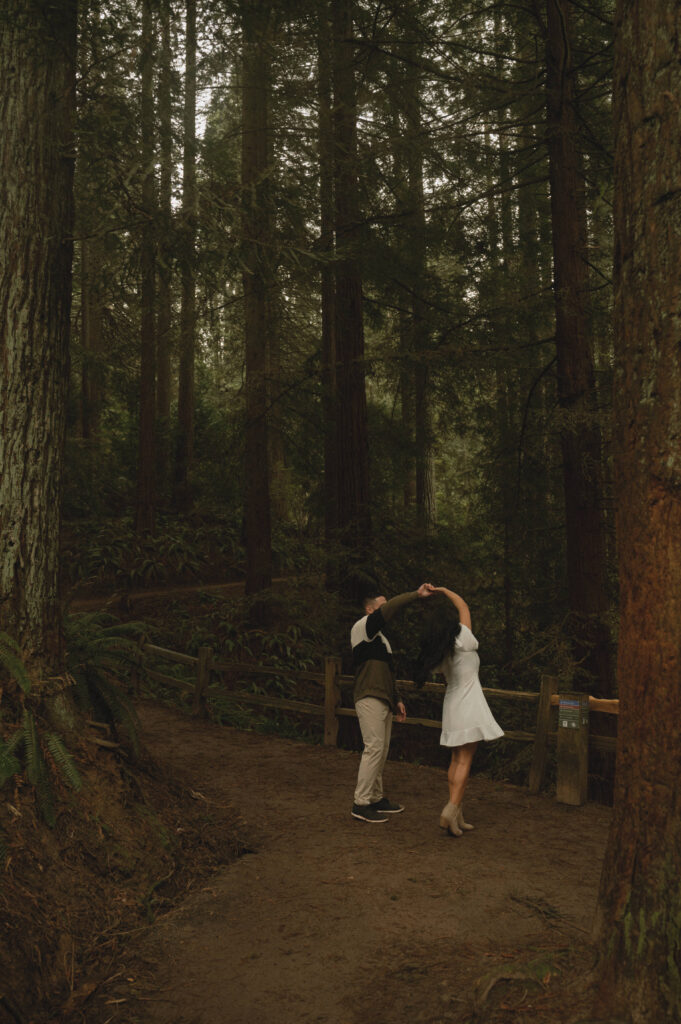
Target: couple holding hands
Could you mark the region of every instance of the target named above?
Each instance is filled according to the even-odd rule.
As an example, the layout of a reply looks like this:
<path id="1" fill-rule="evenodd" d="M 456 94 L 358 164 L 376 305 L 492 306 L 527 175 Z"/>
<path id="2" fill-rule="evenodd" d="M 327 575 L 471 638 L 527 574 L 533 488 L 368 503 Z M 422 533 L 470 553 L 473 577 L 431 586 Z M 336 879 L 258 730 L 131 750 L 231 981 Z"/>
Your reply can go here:
<path id="1" fill-rule="evenodd" d="M 472 761 L 478 742 L 493 740 L 504 735 L 488 707 L 479 679 L 478 643 L 472 632 L 470 611 L 465 601 L 451 590 L 425 583 L 415 590 L 389 599 L 379 593 L 366 596 L 363 603 L 364 614 L 350 629 L 355 680 L 354 700 L 364 745 L 354 797 L 352 816 L 364 822 L 377 823 L 388 821 L 387 815 L 401 812 L 404 808 L 383 795 L 382 774 L 388 753 L 393 718 L 404 722 L 407 710 L 396 689 L 391 644 L 381 629 L 401 610 L 418 599 L 433 600 L 433 613 L 425 627 L 414 677 L 416 683 L 421 686 L 433 671 L 443 672 L 446 682 L 440 744 L 451 749 L 451 761 L 448 771 L 449 800 L 440 814 L 440 826 L 456 837 L 473 827 L 464 821 L 462 807 Z"/>

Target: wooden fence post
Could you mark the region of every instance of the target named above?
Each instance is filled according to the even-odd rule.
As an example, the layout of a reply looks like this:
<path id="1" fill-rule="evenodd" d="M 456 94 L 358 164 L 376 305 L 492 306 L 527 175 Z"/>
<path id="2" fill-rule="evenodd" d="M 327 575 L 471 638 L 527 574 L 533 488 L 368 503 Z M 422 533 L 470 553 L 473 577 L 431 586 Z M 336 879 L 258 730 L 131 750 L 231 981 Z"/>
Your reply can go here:
<path id="1" fill-rule="evenodd" d="M 339 722 L 336 710 L 341 700 L 341 693 L 339 679 L 341 672 L 341 658 L 328 656 L 325 659 L 325 674 L 324 678 L 325 696 L 325 712 L 324 745 L 337 746 Z"/>
<path id="2" fill-rule="evenodd" d="M 556 799 L 560 802 L 576 806 L 580 806 L 586 802 L 588 782 L 589 708 L 589 696 L 583 693 L 560 694 L 558 719 L 557 762 L 557 784 Z"/>
<path id="3" fill-rule="evenodd" d="M 193 713 L 206 716 L 206 711 L 205 694 L 209 684 L 212 667 L 213 657 L 213 650 L 209 647 L 200 647 L 198 653 L 196 680 L 193 705 Z"/>
<path id="4" fill-rule="evenodd" d="M 542 676 L 541 680 L 533 754 L 532 762 L 529 775 L 529 791 L 534 795 L 538 794 L 544 780 L 548 753 L 548 737 L 550 729 L 551 696 L 557 692 L 558 680 L 551 676 Z"/>

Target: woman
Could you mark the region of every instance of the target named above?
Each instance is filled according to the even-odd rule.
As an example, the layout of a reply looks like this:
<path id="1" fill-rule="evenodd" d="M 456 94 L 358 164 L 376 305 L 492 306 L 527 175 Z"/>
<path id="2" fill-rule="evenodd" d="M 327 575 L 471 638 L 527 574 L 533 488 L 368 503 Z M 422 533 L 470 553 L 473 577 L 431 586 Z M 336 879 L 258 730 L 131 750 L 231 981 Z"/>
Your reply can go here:
<path id="1" fill-rule="evenodd" d="M 447 686 L 443 703 L 441 745 L 451 748 L 451 761 L 448 771 L 449 800 L 441 812 L 440 826 L 455 836 L 461 836 L 464 830 L 470 830 L 474 827 L 464 821 L 462 806 L 474 754 L 479 740 L 489 741 L 503 736 L 503 731 L 494 719 L 483 693 L 478 674 L 479 666 L 478 643 L 471 630 L 471 619 L 469 607 L 460 596 L 446 588 L 427 585 L 431 593 L 444 595 L 448 602 L 437 617 L 432 618 L 423 639 L 415 679 L 421 685 L 433 670 L 444 674 Z"/>

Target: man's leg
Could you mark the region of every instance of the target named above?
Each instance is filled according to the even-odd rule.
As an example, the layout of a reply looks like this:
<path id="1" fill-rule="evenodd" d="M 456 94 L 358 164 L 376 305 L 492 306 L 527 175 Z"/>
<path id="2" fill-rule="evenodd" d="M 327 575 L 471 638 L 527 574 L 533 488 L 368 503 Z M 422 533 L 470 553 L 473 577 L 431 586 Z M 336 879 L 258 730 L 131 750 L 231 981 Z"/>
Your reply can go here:
<path id="1" fill-rule="evenodd" d="M 386 711 L 392 721 L 392 716 L 386 703 L 370 696 L 359 700 L 355 705 L 364 746 L 359 768 L 354 800 L 355 806 L 366 807 L 374 800 L 374 794 L 381 785 L 380 779 L 387 754 L 386 735 Z M 391 734 L 388 729 L 388 743 Z M 376 798 L 380 799 L 382 789 Z"/>
<path id="2" fill-rule="evenodd" d="M 393 715 L 388 706 L 379 701 L 382 705 L 383 715 L 383 750 L 379 768 L 374 781 L 370 803 L 375 803 L 381 800 L 383 796 L 383 772 L 388 755 L 392 728 Z"/>

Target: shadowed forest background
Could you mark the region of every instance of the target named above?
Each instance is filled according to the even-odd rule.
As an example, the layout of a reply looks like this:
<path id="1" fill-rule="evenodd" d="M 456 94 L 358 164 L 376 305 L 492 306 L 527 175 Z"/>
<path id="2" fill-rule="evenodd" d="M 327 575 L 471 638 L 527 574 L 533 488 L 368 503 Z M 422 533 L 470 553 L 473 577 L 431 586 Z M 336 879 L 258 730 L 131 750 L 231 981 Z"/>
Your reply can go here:
<path id="1" fill-rule="evenodd" d="M 670 0 L 645 10 L 641 0 L 481 2 L 348 0 L 139 0 L 12 0 L 0 17 L 1 342 L 0 423 L 0 780 L 40 836 L 59 836 L 65 787 L 80 788 L 85 764 L 82 717 L 106 721 L 134 759 L 137 739 L 128 678 L 140 635 L 195 656 L 201 647 L 282 666 L 277 693 L 287 696 L 285 670 L 312 666 L 329 653 L 345 657 L 361 591 L 374 585 L 389 596 L 430 581 L 456 588 L 471 607 L 487 685 L 537 690 L 542 673 L 558 677 L 561 689 L 622 698 L 618 758 L 593 757 L 590 796 L 616 805 L 609 850 L 617 868 L 603 877 L 594 940 L 599 953 L 599 1004 L 641 1022 L 680 1012 L 681 996 L 679 745 L 678 504 L 679 326 L 679 11 Z M 410 612 L 402 622 L 397 674 L 409 679 L 418 642 L 419 614 Z M 0 811 L 0 853 L 14 865 L 21 812 Z M 49 1000 L 60 987 L 27 951 L 24 977 Z M 527 764 L 506 749 L 483 766 L 521 782 Z M 24 1012 L 7 990 L 0 1008 L 16 1024 Z M 301 728 L 279 719 L 258 724 L 303 737 Z M 244 591 L 229 597 L 211 586 L 239 583 Z"/>
<path id="2" fill-rule="evenodd" d="M 96 4 L 81 11 L 73 325 L 64 498 L 67 585 L 88 579 L 129 587 L 241 573 L 251 595 L 268 588 L 274 574 L 308 571 L 342 588 L 353 571 L 375 573 L 389 591 L 415 586 L 425 573 L 462 587 L 475 608 L 491 662 L 510 679 L 521 669 L 574 675 L 597 695 L 611 695 L 615 584 L 611 497 L 612 289 L 611 10 L 529 9 L 437 4 L 359 6 L 352 29 L 345 8 L 330 13 L 318 5 L 245 5 L 241 18 L 218 5 L 148 11 Z M 553 257 L 561 263 L 561 290 L 553 290 Z"/>

